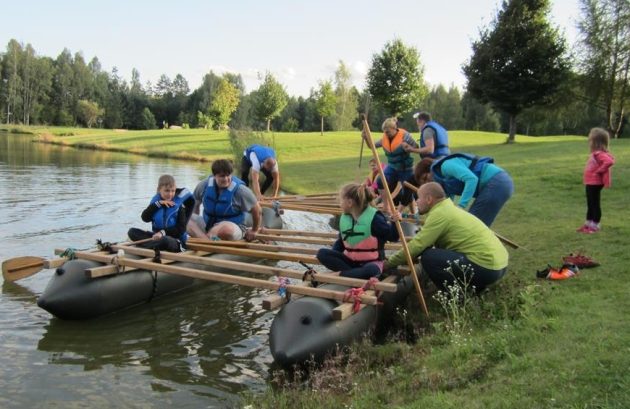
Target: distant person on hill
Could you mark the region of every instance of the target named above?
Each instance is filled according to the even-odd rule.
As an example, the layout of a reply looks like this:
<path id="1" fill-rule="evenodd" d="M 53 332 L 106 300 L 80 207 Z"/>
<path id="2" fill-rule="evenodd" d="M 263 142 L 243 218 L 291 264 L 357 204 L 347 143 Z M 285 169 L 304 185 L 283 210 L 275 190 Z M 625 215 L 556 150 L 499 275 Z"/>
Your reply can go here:
<path id="1" fill-rule="evenodd" d="M 440 185 L 434 182 L 429 182 L 419 187 L 417 204 L 420 214 L 426 214 L 426 219 L 422 228 L 407 245 L 412 259 L 419 257 L 422 268 L 437 287 L 443 291 L 456 282 L 470 289 L 474 288 L 478 292 L 502 278 L 507 270 L 508 260 L 508 253 L 494 233 L 480 220 L 457 206 L 448 198 Z M 384 270 L 404 264 L 406 257 L 404 251 L 398 251 L 384 262 Z M 401 216 L 396 212 L 393 219 L 397 219 Z"/>
<path id="2" fill-rule="evenodd" d="M 420 131 L 420 140 L 419 138 L 420 147 L 418 148 L 412 146 L 402 145 L 408 151 L 418 153 L 421 159 L 426 157 L 436 159 L 450 154 L 448 135 L 447 130 L 437 122 L 432 120 L 431 115 L 427 112 L 418 112 L 413 115 Z"/>
<path id="3" fill-rule="evenodd" d="M 156 249 L 173 252 L 180 252 L 181 248 L 185 246 L 188 235 L 185 229 L 194 209 L 194 200 L 190 191 L 185 188 L 176 188 L 175 179 L 170 175 L 161 175 L 158 181 L 157 192 L 152 198 L 147 208 L 142 212 L 141 217 L 143 221 L 152 223 L 152 230 L 148 231 L 132 227 L 128 232 L 129 239 L 135 241 L 152 238 L 152 241 L 140 244 L 140 247 Z"/>
<path id="4" fill-rule="evenodd" d="M 468 211 L 479 218 L 488 226 L 492 224 L 502 207 L 512 195 L 514 191 L 513 181 L 507 172 L 493 163 L 494 159 L 490 157 L 480 157 L 465 153 L 455 153 L 432 162 L 430 169 L 425 166 L 420 167 L 414 176 L 418 185 L 431 181 L 438 182 L 449 197 L 460 196 L 457 205 L 465 210 L 474 197 L 473 203 Z"/>
<path id="5" fill-rule="evenodd" d="M 586 222 L 577 231 L 583 233 L 595 233 L 600 230 L 601 210 L 601 192 L 603 188 L 611 186 L 611 169 L 615 161 L 613 156 L 608 152 L 609 134 L 605 129 L 599 128 L 592 128 L 588 137 L 590 152 L 583 174 L 583 182 L 585 186 L 587 205 Z"/>
<path id="6" fill-rule="evenodd" d="M 318 251 L 317 258 L 325 267 L 332 271 L 339 272 L 341 276 L 354 278 L 367 279 L 380 276 L 383 270 L 384 246 L 386 241 L 395 241 L 399 238 L 395 225 L 388 222 L 383 214 L 369 204 L 371 200 L 368 186 L 351 183 L 342 187 L 339 198 L 340 206 L 343 211 L 339 221 L 339 237 L 331 249 L 323 248 Z"/>
<path id="7" fill-rule="evenodd" d="M 222 159 L 212 162 L 212 175 L 197 184 L 193 194 L 195 202 L 194 213 L 188 225 L 188 230 L 191 236 L 198 238 L 229 240 L 240 240 L 244 238 L 249 241 L 254 240 L 262 224 L 261 209 L 252 191 L 239 179 L 232 175 L 233 167 L 232 162 Z M 251 213 L 252 219 L 252 228 L 247 228 L 245 224 L 245 212 Z M 203 204 L 203 219 L 198 215 Z"/>
<path id="8" fill-rule="evenodd" d="M 270 147 L 254 144 L 245 149 L 242 159 L 241 168 L 241 177 L 246 186 L 251 187 L 257 199 L 262 200 L 265 192 L 273 182 L 273 197 L 277 197 L 279 192 L 280 182 L 280 175 L 275 151 Z M 265 176 L 264 183 L 260 186 L 259 175 L 261 171 Z M 251 185 L 249 180 L 251 171 Z"/>
<path id="9" fill-rule="evenodd" d="M 417 148 L 418 146 L 411 135 L 404 129 L 398 127 L 396 118 L 388 118 L 383 122 L 382 127 L 384 133 L 382 139 L 374 143 L 375 148 L 382 147 L 388 160 L 388 164 L 384 171 L 384 175 L 390 190 L 393 190 L 399 182 L 401 183 L 407 179 L 412 175 L 413 163 L 413 159 L 407 150 L 404 149 L 403 144 Z M 390 212 L 389 205 L 384 198 L 384 185 L 379 177 L 378 183 L 378 187 L 381 199 L 384 204 L 383 211 Z M 369 145 L 371 142 L 364 132 L 363 137 Z"/>

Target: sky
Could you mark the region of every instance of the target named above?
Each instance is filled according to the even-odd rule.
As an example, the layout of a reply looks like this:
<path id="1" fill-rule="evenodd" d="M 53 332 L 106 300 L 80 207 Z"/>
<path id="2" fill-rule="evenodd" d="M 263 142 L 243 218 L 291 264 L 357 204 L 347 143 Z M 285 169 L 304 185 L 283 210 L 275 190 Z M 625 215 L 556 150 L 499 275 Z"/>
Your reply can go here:
<path id="1" fill-rule="evenodd" d="M 130 80 L 133 67 L 140 71 L 141 82 L 151 81 L 154 85 L 163 73 L 172 79 L 179 73 L 185 77 L 192 91 L 201 84 L 203 76 L 211 70 L 218 74 L 229 72 L 242 74 L 247 93 L 258 88 L 265 73 L 270 72 L 283 84 L 290 95 L 307 97 L 320 81 L 331 79 L 341 60 L 351 69 L 353 83 L 361 90 L 365 85 L 365 76 L 374 54 L 380 53 L 387 42 L 397 38 L 419 51 L 426 81 L 431 85 L 454 85 L 464 89 L 466 81 L 460 66 L 470 58 L 472 42 L 478 38 L 479 29 L 491 23 L 501 4 L 501 0 L 389 0 L 385 1 L 327 0 L 302 1 L 296 0 L 181 0 L 177 1 L 147 0 L 70 1 L 66 0 L 23 0 L 0 3 L 0 52 L 4 52 L 10 39 L 32 45 L 38 55 L 56 58 L 65 47 L 73 53 L 81 52 L 88 63 L 96 55 L 105 71 L 116 67 L 123 78 Z M 551 22 L 564 32 L 570 46 L 575 43 L 577 32 L 575 26 L 579 16 L 579 0 L 552 0 Z"/>

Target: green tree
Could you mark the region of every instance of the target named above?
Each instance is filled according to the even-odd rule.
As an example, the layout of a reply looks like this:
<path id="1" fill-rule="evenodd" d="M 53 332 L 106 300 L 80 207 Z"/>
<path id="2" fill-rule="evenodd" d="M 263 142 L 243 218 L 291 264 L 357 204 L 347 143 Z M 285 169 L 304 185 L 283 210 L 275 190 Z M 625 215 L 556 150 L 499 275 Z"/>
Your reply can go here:
<path id="1" fill-rule="evenodd" d="M 94 102 L 86 100 L 79 100 L 77 104 L 77 115 L 78 119 L 82 122 L 90 129 L 104 113 L 104 109 L 100 108 L 98 104 Z"/>
<path id="2" fill-rule="evenodd" d="M 155 129 L 157 126 L 155 117 L 151 111 L 148 107 L 145 107 L 142 112 L 141 116 L 141 120 L 142 128 L 140 129 Z"/>
<path id="3" fill-rule="evenodd" d="M 506 113 L 509 117 L 509 130 L 508 143 L 514 142 L 516 130 L 516 118 L 523 109 L 536 105 L 549 103 L 557 91 L 568 78 L 569 70 L 565 41 L 556 28 L 551 27 L 548 18 L 550 11 L 549 0 L 509 0 L 503 2 L 502 8 L 490 26 L 481 30 L 479 40 L 472 43 L 473 54 L 469 62 L 463 66 L 463 71 L 468 80 L 468 91 L 482 103 L 490 102 L 495 109 Z"/>
<path id="4" fill-rule="evenodd" d="M 227 79 L 223 78 L 219 83 L 210 106 L 210 113 L 218 127 L 222 128 L 226 127 L 232 115 L 236 110 L 239 104 L 239 90 L 230 82 Z"/>
<path id="5" fill-rule="evenodd" d="M 335 72 L 334 77 L 336 101 L 336 111 L 333 120 L 333 129 L 336 131 L 353 129 L 352 122 L 357 118 L 358 92 L 355 87 L 351 85 L 351 73 L 348 67 L 343 61 L 339 61 L 339 64 Z"/>
<path id="6" fill-rule="evenodd" d="M 482 104 L 472 96 L 469 92 L 465 92 L 461 101 L 461 106 L 463 118 L 463 129 L 481 131 L 496 132 L 500 130 L 500 118 L 498 114 L 492 110 L 489 104 Z"/>
<path id="7" fill-rule="evenodd" d="M 605 106 L 606 125 L 611 135 L 618 137 L 624 121 L 624 114 L 628 109 L 628 102 L 630 94 L 629 74 L 630 68 L 630 2 L 626 0 L 581 0 L 581 19 L 578 25 L 581 36 L 579 47 L 581 58 L 580 69 L 585 75 L 587 89 L 592 101 Z"/>
<path id="8" fill-rule="evenodd" d="M 274 117 L 278 117 L 287 104 L 288 96 L 284 88 L 275 78 L 271 73 L 267 72 L 263 82 L 259 88 L 255 91 L 254 108 L 255 114 L 262 120 L 266 120 L 266 129 L 269 133 L 271 121 Z"/>
<path id="9" fill-rule="evenodd" d="M 373 55 L 371 66 L 367 75 L 367 88 L 374 101 L 382 105 L 391 116 L 398 116 L 418 105 L 425 97 L 427 90 L 423 77 L 424 69 L 420 61 L 420 54 L 415 48 L 405 46 L 400 39 L 396 39 L 391 42 L 387 43 L 381 53 Z"/>
<path id="10" fill-rule="evenodd" d="M 336 103 L 336 96 L 333 89 L 331 81 L 324 81 L 319 83 L 319 89 L 314 92 L 315 103 L 317 112 L 320 118 L 320 132 L 323 136 L 324 128 L 324 118 L 330 116 L 335 113 Z"/>
<path id="11" fill-rule="evenodd" d="M 3 65 L 2 80 L 5 84 L 4 91 L 5 111 L 5 117 L 6 123 L 15 122 L 18 108 L 21 104 L 21 97 L 22 79 L 20 75 L 20 62 L 23 52 L 22 45 L 12 38 L 7 45 L 7 51 L 3 58 Z"/>

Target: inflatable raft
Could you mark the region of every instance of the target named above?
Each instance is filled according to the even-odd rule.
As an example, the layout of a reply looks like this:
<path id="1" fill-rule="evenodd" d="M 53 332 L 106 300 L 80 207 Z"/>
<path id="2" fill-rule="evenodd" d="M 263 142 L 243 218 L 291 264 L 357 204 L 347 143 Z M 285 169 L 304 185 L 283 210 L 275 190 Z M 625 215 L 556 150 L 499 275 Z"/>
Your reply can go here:
<path id="1" fill-rule="evenodd" d="M 74 320 L 87 319 L 111 313 L 145 303 L 162 296 L 191 286 L 199 280 L 193 278 L 165 273 L 145 270 L 137 270 L 132 272 L 95 278 L 90 278 L 85 274 L 85 270 L 102 266 L 102 263 L 80 259 L 69 260 L 56 270 L 44 291 L 37 301 L 37 305 L 60 319 Z M 272 209 L 263 209 L 263 224 L 269 228 L 282 228 L 282 220 Z M 210 257 L 216 257 L 242 261 L 243 257 L 220 254 L 215 254 Z M 179 266 L 200 268 L 199 266 L 186 263 L 175 263 Z M 139 258 L 134 255 L 128 258 Z M 217 271 L 216 267 L 211 270 Z"/>
<path id="2" fill-rule="evenodd" d="M 396 277 L 397 292 L 385 292 L 378 298 L 382 305 L 376 306 L 366 306 L 359 311 L 342 320 L 334 320 L 332 311 L 341 304 L 335 300 L 313 297 L 303 297 L 288 303 L 279 311 L 272 323 L 269 336 L 271 353 L 276 363 L 283 367 L 289 367 L 307 362 L 321 362 L 327 355 L 334 353 L 337 349 L 346 347 L 366 334 L 370 330 L 387 323 L 395 313 L 395 308 L 403 303 L 413 289 L 413 282 L 410 276 Z M 320 287 L 344 292 L 348 287 L 330 284 Z"/>

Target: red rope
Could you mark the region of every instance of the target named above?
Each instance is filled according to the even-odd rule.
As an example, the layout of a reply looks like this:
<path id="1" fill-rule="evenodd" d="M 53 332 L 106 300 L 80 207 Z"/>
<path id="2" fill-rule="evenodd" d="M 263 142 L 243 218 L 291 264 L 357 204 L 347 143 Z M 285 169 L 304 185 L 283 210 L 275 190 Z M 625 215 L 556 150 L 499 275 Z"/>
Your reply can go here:
<path id="1" fill-rule="evenodd" d="M 365 292 L 363 288 L 352 288 L 345 291 L 343 301 L 348 303 L 349 301 L 353 302 L 353 313 L 356 313 L 360 311 L 361 301 L 361 296 Z"/>

